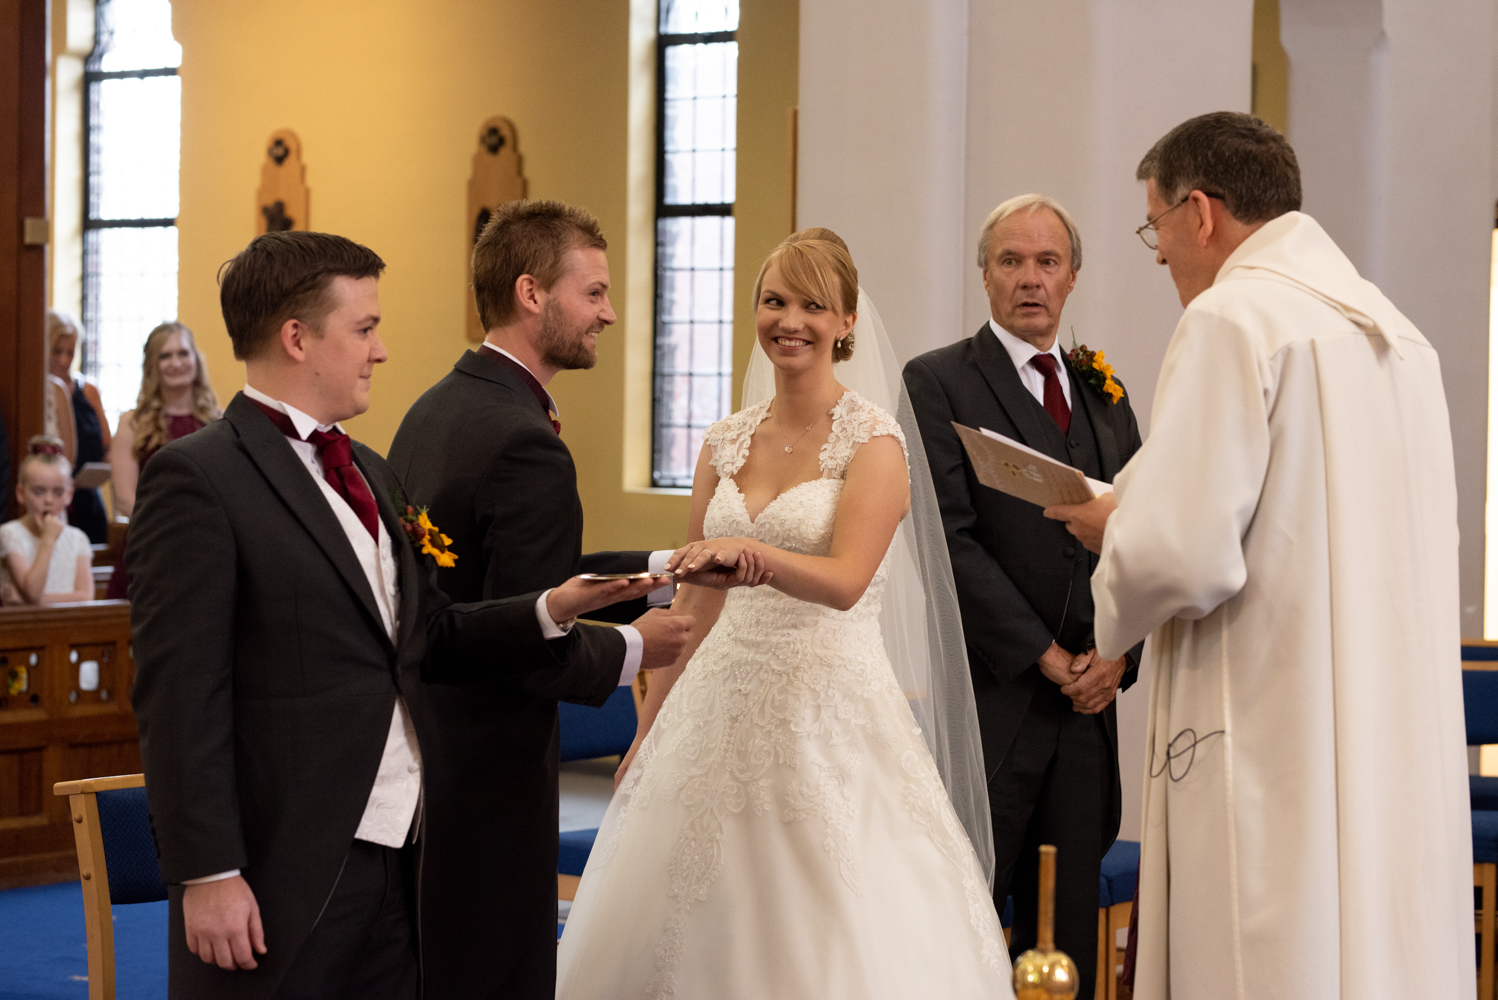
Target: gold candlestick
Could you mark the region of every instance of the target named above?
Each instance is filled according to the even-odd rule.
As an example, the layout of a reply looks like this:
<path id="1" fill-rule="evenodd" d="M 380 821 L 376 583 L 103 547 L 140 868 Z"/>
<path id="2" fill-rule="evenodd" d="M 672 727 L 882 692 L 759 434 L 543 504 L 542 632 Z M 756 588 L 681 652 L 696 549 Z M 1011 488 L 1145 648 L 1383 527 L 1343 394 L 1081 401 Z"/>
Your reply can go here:
<path id="1" fill-rule="evenodd" d="M 1039 847 L 1040 857 L 1038 925 L 1036 947 L 1023 953 L 1013 966 L 1013 984 L 1017 1000 L 1075 1000 L 1079 986 L 1075 967 L 1069 956 L 1055 948 L 1054 933 L 1055 860 L 1056 849 L 1052 844 Z"/>

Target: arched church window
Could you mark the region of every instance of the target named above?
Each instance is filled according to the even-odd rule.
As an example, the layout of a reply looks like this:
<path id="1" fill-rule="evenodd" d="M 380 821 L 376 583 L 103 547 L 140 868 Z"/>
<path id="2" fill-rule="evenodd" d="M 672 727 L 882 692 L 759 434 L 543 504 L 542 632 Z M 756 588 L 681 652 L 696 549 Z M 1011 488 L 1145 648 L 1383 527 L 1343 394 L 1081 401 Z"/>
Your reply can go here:
<path id="1" fill-rule="evenodd" d="M 178 72 L 182 53 L 171 32 L 171 0 L 96 0 L 96 45 L 85 66 L 84 153 L 83 370 L 98 382 L 106 412 L 113 422 L 121 411 L 133 408 L 140 385 L 142 350 L 147 333 L 160 322 L 177 319 L 178 232 L 181 90 Z"/>
<path id="2" fill-rule="evenodd" d="M 659 10 L 657 67 L 656 262 L 653 481 L 657 487 L 690 487 L 705 427 L 729 413 L 731 404 L 735 222 L 737 73 L 738 0 L 662 0 Z"/>

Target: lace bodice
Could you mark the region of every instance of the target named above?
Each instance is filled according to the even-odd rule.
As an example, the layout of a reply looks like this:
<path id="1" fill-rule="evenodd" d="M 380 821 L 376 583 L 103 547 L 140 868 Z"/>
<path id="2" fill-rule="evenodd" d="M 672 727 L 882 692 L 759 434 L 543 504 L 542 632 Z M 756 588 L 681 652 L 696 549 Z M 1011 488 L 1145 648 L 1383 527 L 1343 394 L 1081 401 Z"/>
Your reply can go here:
<path id="1" fill-rule="evenodd" d="M 635 816 L 658 802 L 678 802 L 690 818 L 671 852 L 669 893 L 676 909 L 657 951 L 658 969 L 647 996 L 671 995 L 689 909 L 709 890 L 721 871 L 726 821 L 745 814 L 786 823 L 821 823 L 823 847 L 843 882 L 857 894 L 865 879 L 856 845 L 859 783 L 871 758 L 901 791 L 906 811 L 959 871 L 972 925 L 982 939 L 983 962 L 996 970 L 1002 966 L 1003 946 L 987 888 L 889 661 L 878 621 L 889 559 L 888 553 L 861 599 L 846 611 L 801 601 L 768 587 L 730 589 L 719 617 L 670 693 L 623 782 L 616 821 L 601 831 L 592 864 L 606 865 Z M 822 475 L 779 494 L 752 520 L 734 477 L 746 461 L 755 431 L 770 413 L 768 400 L 711 425 L 705 436 L 719 480 L 705 514 L 704 537 L 752 537 L 784 550 L 811 555 L 828 554 L 846 470 L 860 446 L 875 436 L 892 435 L 905 448 L 904 436 L 892 416 L 850 390 L 832 407 L 832 430 L 818 457 Z"/>
<path id="2" fill-rule="evenodd" d="M 818 456 L 822 477 L 799 484 L 773 498 L 752 521 L 734 477 L 746 462 L 754 433 L 769 414 L 771 400 L 765 400 L 712 425 L 703 438 L 712 450 L 712 463 L 720 478 L 705 516 L 704 537 L 753 537 L 783 550 L 812 555 L 825 555 L 830 549 L 833 523 L 846 471 L 859 447 L 875 436 L 892 435 L 905 450 L 905 436 L 893 417 L 856 393 L 848 390 L 831 409 L 832 429 Z M 861 604 L 876 617 L 885 569 L 883 565 Z"/>

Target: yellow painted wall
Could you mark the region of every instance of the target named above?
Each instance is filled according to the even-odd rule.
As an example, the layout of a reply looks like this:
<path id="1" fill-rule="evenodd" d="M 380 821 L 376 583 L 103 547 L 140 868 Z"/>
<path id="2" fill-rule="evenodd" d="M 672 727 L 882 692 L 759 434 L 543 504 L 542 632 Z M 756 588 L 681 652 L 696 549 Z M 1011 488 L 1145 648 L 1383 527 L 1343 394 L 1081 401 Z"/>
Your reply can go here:
<path id="1" fill-rule="evenodd" d="M 174 0 L 174 31 L 183 48 L 183 125 L 180 232 L 180 317 L 197 332 L 220 397 L 225 400 L 243 385 L 218 310 L 216 271 L 254 236 L 254 196 L 266 138 L 277 128 L 292 128 L 301 138 L 311 196 L 311 226 L 365 242 L 385 259 L 382 330 L 392 359 L 376 373 L 370 412 L 349 423 L 352 434 L 384 452 L 410 402 L 445 373 L 467 346 L 464 336 L 465 187 L 479 123 L 495 113 L 515 120 L 531 197 L 557 198 L 592 210 L 608 235 L 617 313 L 628 316 L 625 283 L 630 4 L 616 0 L 265 0 L 252 4 Z M 669 546 L 685 540 L 686 498 L 623 489 L 624 332 L 622 322 L 600 338 L 599 365 L 591 371 L 562 373 L 550 386 L 560 405 L 565 437 L 577 461 L 589 549 Z M 758 38 L 784 62 L 788 46 L 793 104 L 796 31 L 795 2 L 746 0 L 746 45 Z M 741 175 L 756 155 L 758 128 L 741 124 Z M 768 144 L 785 146 L 784 109 Z M 780 152 L 765 153 L 781 175 L 789 171 Z M 757 209 L 741 197 L 740 209 L 757 219 Z M 776 80 L 778 100 L 784 102 L 785 80 Z"/>

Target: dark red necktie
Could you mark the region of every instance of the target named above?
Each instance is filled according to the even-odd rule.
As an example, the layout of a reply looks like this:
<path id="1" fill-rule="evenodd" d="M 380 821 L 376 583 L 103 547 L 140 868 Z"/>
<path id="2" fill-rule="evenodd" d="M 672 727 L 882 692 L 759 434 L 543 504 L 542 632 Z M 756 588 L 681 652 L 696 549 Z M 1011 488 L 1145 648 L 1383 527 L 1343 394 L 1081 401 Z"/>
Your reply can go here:
<path id="1" fill-rule="evenodd" d="M 1064 434 L 1069 431 L 1071 415 L 1057 372 L 1057 362 L 1051 354 L 1038 354 L 1031 358 L 1031 363 L 1044 374 L 1043 406 Z"/>
<path id="2" fill-rule="evenodd" d="M 378 510 L 376 502 L 366 482 L 352 461 L 351 439 L 340 431 L 327 432 L 315 429 L 305 440 L 314 445 L 321 461 L 326 482 L 346 501 L 373 538 L 378 541 Z M 252 399 L 284 435 L 296 440 L 303 440 L 297 433 L 290 416 Z"/>
<path id="3" fill-rule="evenodd" d="M 548 395 L 539 382 L 527 368 L 506 355 L 496 350 L 489 350 L 490 355 L 519 374 L 539 403 L 542 411 L 550 422 L 555 432 L 559 435 L 561 426 L 558 418 L 552 410 Z"/>

